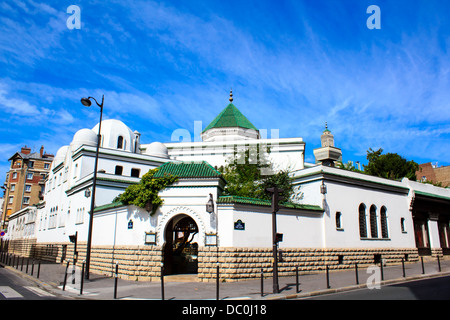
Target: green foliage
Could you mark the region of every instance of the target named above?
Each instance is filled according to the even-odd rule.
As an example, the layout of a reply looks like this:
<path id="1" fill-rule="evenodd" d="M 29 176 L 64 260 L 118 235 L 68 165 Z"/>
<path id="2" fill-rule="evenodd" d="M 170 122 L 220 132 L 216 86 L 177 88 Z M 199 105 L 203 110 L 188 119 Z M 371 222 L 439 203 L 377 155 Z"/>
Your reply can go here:
<path id="1" fill-rule="evenodd" d="M 346 170 L 360 173 L 364 173 L 364 171 L 358 169 L 354 166 L 352 162 L 348 161 L 350 162 L 344 164 L 343 162 L 337 162 L 337 166 L 338 168 Z"/>
<path id="2" fill-rule="evenodd" d="M 114 199 L 114 202 L 121 202 L 126 205 L 134 205 L 148 210 L 146 211 L 151 211 L 152 216 L 156 211 L 164 202 L 158 195 L 159 191 L 164 189 L 178 180 L 178 177 L 170 175 L 166 175 L 162 177 L 155 178 L 154 175 L 158 170 L 158 168 L 149 170 L 146 174 L 144 174 L 139 184 L 130 185 L 125 191 Z"/>
<path id="3" fill-rule="evenodd" d="M 375 151 L 370 148 L 367 152 L 367 156 L 368 164 L 364 166 L 364 172 L 368 174 L 384 178 L 392 179 L 396 180 L 401 179 L 405 177 L 411 180 L 416 181 L 416 174 L 415 174 L 419 167 L 417 163 L 413 161 L 409 161 L 405 159 L 396 153 L 392 153 L 382 154 L 383 149 L 379 149 Z"/>
<path id="4" fill-rule="evenodd" d="M 294 192 L 289 175 L 289 171 L 286 170 L 274 173 L 272 169 L 272 165 L 268 160 L 265 152 L 260 152 L 259 147 L 254 150 L 247 150 L 243 152 L 235 154 L 235 157 L 228 159 L 226 167 L 218 168 L 227 182 L 223 195 L 231 195 L 270 200 L 272 195 L 266 191 L 266 188 L 274 187 L 275 185 L 279 188 L 285 190 L 282 194 L 284 201 L 288 201 Z"/>

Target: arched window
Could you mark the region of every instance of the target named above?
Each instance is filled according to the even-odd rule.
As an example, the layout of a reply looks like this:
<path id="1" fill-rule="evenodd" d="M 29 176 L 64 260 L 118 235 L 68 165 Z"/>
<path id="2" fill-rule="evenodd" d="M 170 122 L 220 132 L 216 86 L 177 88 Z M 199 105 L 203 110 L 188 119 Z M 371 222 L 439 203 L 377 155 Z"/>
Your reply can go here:
<path id="1" fill-rule="evenodd" d="M 117 142 L 117 149 L 123 149 L 123 141 L 124 143 L 123 139 L 123 136 L 119 136 Z"/>
<path id="2" fill-rule="evenodd" d="M 372 205 L 370 208 L 370 226 L 371 236 L 372 238 L 376 238 L 378 237 L 377 228 L 377 220 L 376 209 L 375 205 Z"/>
<path id="3" fill-rule="evenodd" d="M 387 218 L 386 210 L 387 210 L 385 206 L 382 206 L 380 212 L 380 220 L 381 226 L 382 238 L 386 238 L 390 237 L 388 235 Z"/>
<path id="4" fill-rule="evenodd" d="M 366 217 L 366 207 L 362 202 L 359 207 L 359 218 L 360 236 L 362 238 L 366 238 L 367 236 Z"/>

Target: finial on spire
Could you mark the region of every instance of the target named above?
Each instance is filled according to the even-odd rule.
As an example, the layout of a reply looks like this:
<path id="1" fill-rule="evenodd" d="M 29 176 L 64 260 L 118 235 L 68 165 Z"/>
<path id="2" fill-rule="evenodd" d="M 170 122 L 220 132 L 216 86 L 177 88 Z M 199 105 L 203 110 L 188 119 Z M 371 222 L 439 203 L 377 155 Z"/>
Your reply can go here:
<path id="1" fill-rule="evenodd" d="M 327 122 L 325 122 L 325 129 L 327 130 L 328 129 Z"/>
<path id="2" fill-rule="evenodd" d="M 230 91 L 230 99 L 229 97 L 230 104 L 233 100 L 232 88 Z"/>

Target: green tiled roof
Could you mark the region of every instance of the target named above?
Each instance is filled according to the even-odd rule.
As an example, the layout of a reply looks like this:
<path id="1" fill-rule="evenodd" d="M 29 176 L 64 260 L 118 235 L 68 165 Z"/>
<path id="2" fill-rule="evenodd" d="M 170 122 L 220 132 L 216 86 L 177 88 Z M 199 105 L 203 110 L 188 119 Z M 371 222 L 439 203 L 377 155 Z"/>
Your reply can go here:
<path id="1" fill-rule="evenodd" d="M 217 198 L 217 203 L 225 203 L 223 204 L 235 203 L 266 206 L 271 206 L 271 201 L 267 200 L 252 198 L 237 196 L 221 196 Z M 300 204 L 296 204 L 288 202 L 280 202 L 280 206 L 287 208 L 300 209 L 314 211 L 318 211 L 323 212 L 323 210 L 320 206 L 314 205 Z"/>
<path id="2" fill-rule="evenodd" d="M 205 161 L 200 161 L 196 162 L 167 162 L 160 166 L 158 171 L 155 173 L 154 177 L 162 177 L 166 174 L 170 174 L 176 176 L 180 178 L 192 178 L 215 177 L 220 177 L 221 173 Z"/>
<path id="3" fill-rule="evenodd" d="M 100 206 L 94 208 L 94 212 L 97 212 L 109 209 L 117 208 L 119 207 L 126 206 L 121 202 L 113 202 L 109 204 L 107 204 Z"/>
<path id="4" fill-rule="evenodd" d="M 237 108 L 231 103 L 202 131 L 204 132 L 208 130 L 213 128 L 234 127 L 240 127 L 242 128 L 258 130 Z"/>

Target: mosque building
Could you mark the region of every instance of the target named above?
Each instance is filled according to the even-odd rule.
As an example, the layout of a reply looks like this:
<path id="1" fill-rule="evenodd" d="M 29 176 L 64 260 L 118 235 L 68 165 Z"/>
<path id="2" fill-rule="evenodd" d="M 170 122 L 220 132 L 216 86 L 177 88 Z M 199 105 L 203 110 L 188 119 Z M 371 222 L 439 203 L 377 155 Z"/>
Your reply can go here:
<path id="1" fill-rule="evenodd" d="M 369 265 L 382 260 L 386 263 L 398 263 L 402 260 L 417 261 L 420 255 L 445 255 L 450 253 L 450 190 L 407 180 L 395 181 L 340 169 L 334 164 L 342 159 L 342 151 L 334 145 L 334 138 L 327 126 L 321 137 L 321 147 L 314 150 L 316 164 L 305 163 L 305 143 L 302 138 L 267 138 L 267 132 L 258 129 L 236 108 L 230 92 L 230 103 L 201 133 L 202 141 L 141 144 L 140 134 L 118 120 L 102 120 L 93 222 L 90 272 L 111 274 L 115 262 L 121 264 L 121 278 L 143 281 L 159 279 L 162 262 L 167 274 L 196 273 L 200 282 L 215 279 L 216 265 L 220 265 L 222 278 L 231 281 L 258 277 L 262 268 L 266 272 L 272 272 L 272 213 L 270 201 L 236 196 L 223 196 L 226 180 L 217 169 L 238 152 L 251 149 L 270 150 L 267 155 L 276 170 L 289 169 L 296 192 L 291 202 L 280 206 L 276 220 L 279 237 L 279 275 L 293 274 L 296 266 L 303 272 L 354 267 L 355 263 Z M 78 130 L 69 146 L 61 146 L 54 158 L 46 182 L 43 202 L 11 214 L 7 235 L 9 251 L 59 262 L 76 257 L 78 265 L 85 258 L 98 128 L 98 124 L 94 128 Z M 156 176 L 177 175 L 178 181 L 158 193 L 164 202 L 152 216 L 148 209 L 113 201 L 131 184 L 137 184 L 146 172 L 159 167 Z M 77 240 L 77 256 L 72 242 L 74 234 Z"/>

